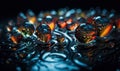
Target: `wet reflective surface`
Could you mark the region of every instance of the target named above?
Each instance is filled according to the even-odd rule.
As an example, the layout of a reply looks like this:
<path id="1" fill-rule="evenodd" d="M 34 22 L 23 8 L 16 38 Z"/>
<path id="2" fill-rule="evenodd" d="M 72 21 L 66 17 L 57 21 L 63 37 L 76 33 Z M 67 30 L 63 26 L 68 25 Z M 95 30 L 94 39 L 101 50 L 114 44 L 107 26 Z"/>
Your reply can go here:
<path id="1" fill-rule="evenodd" d="M 91 9 L 87 12 L 80 9 L 70 9 L 64 8 L 57 11 L 53 10 L 53 11 L 42 12 L 37 16 L 30 10 L 28 10 L 28 12 L 25 16 L 24 13 L 20 13 L 17 17 L 17 19 L 14 19 L 7 22 L 7 24 L 1 24 L 0 27 L 0 62 L 1 66 L 16 70 L 17 71 L 77 71 L 82 70 L 80 71 L 87 70 L 96 70 L 97 67 L 98 69 L 102 67 L 101 65 L 105 65 L 110 67 L 115 65 L 114 69 L 115 68 L 114 70 L 119 70 L 120 62 L 120 54 L 119 56 L 120 50 L 120 35 L 120 31 L 119 24 L 120 20 L 119 19 L 120 17 L 115 15 L 115 13 L 111 11 L 112 12 L 107 13 L 105 12 L 109 12 L 105 9 L 100 11 L 95 9 Z"/>

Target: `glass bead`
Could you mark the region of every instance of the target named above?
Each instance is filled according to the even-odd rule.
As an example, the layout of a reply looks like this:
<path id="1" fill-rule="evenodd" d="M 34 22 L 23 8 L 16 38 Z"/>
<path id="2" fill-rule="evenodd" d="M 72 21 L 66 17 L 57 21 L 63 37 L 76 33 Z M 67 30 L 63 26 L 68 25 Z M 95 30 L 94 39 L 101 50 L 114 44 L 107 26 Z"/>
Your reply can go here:
<path id="1" fill-rule="evenodd" d="M 18 28 L 18 32 L 20 33 L 25 37 L 31 37 L 29 36 L 33 35 L 35 29 L 32 23 L 31 25 L 29 22 L 26 22 L 24 23 L 20 26 Z"/>
<path id="2" fill-rule="evenodd" d="M 93 28 L 90 27 L 89 29 L 88 27 L 91 25 L 87 26 L 89 25 L 85 25 L 83 28 L 83 26 L 79 26 L 76 28 L 75 35 L 79 42 L 86 43 L 88 43 L 96 38 L 96 33 L 93 29 Z M 86 27 L 87 27 L 87 28 L 86 28 Z"/>
<path id="3" fill-rule="evenodd" d="M 55 26 L 55 22 L 53 20 L 52 16 L 46 16 L 45 23 L 49 26 L 52 31 L 54 30 Z"/>
<path id="4" fill-rule="evenodd" d="M 21 34 L 15 33 L 10 36 L 10 40 L 15 44 L 17 44 L 22 40 L 23 36 Z"/>
<path id="5" fill-rule="evenodd" d="M 27 17 L 24 15 L 25 14 L 21 12 L 17 17 L 17 25 L 20 25 L 26 21 L 27 21 Z"/>
<path id="6" fill-rule="evenodd" d="M 37 21 L 37 19 L 33 11 L 32 10 L 28 10 L 27 14 L 27 18 L 28 20 L 31 24 L 35 24 Z"/>
<path id="7" fill-rule="evenodd" d="M 77 23 L 69 23 L 71 24 L 67 24 L 67 29 L 71 31 L 73 31 L 77 28 L 79 24 Z"/>
<path id="8" fill-rule="evenodd" d="M 67 24 L 64 20 L 64 17 L 61 16 L 60 18 L 59 16 L 58 25 L 60 28 L 64 28 L 68 25 Z"/>
<path id="9" fill-rule="evenodd" d="M 40 41 L 45 42 L 49 42 L 51 39 L 51 31 L 50 27 L 46 24 L 43 24 L 39 25 L 36 29 L 36 34 Z"/>

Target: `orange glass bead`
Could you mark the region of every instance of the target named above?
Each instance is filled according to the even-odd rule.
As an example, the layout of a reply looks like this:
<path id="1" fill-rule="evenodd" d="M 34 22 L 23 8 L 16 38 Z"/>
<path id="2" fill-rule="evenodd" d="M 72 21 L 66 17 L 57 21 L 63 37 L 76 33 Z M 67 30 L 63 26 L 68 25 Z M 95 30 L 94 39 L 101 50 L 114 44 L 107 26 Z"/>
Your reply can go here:
<path id="1" fill-rule="evenodd" d="M 39 40 L 43 42 L 49 42 L 51 39 L 51 31 L 50 27 L 46 24 L 43 24 L 39 25 L 36 29 L 36 34 Z"/>

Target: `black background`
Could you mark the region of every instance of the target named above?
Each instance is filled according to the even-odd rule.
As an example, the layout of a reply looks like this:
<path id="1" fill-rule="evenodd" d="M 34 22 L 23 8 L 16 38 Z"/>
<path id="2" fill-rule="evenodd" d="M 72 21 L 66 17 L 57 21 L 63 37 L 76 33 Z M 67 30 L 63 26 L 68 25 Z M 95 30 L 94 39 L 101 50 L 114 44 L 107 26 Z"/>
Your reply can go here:
<path id="1" fill-rule="evenodd" d="M 109 10 L 113 9 L 117 11 L 118 13 L 120 10 L 120 1 L 118 0 L 3 0 L 3 1 L 1 0 L 0 3 L 0 21 L 4 20 L 4 19 L 16 17 L 19 13 L 19 12 L 23 12 L 26 13 L 28 9 L 32 9 L 37 15 L 42 9 L 42 11 L 47 10 L 55 9 L 56 10 L 60 8 L 68 7 L 71 8 L 80 8 L 84 10 L 88 9 L 92 7 L 94 8 L 99 7 L 103 9 L 104 9 L 104 8 Z"/>

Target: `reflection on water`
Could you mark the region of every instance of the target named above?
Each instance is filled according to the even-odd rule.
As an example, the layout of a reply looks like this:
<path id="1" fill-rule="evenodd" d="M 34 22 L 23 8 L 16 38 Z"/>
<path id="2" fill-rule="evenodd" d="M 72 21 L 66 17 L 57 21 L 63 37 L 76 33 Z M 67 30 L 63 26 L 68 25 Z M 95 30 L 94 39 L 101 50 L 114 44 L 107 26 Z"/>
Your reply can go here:
<path id="1" fill-rule="evenodd" d="M 70 9 L 64 8 L 57 11 L 48 12 L 40 12 L 40 16 L 36 16 L 30 9 L 28 12 L 26 16 L 22 13 L 19 14 L 17 18 L 17 22 L 11 21 L 6 25 L 5 24 L 1 25 L 5 27 L 0 27 L 0 64 L 10 65 L 13 64 L 16 70 L 19 71 L 71 71 L 77 71 L 85 69 L 88 70 L 92 70 L 92 68 L 95 68 L 97 64 L 98 66 L 103 63 L 110 63 L 119 67 L 120 61 L 120 57 L 119 53 L 120 53 L 119 49 L 120 43 L 120 30 L 119 25 L 120 20 L 119 19 L 120 17 L 115 15 L 115 13 L 113 12 L 106 13 L 107 9 L 102 11 L 97 9 L 91 9 L 87 12 L 80 9 Z"/>

